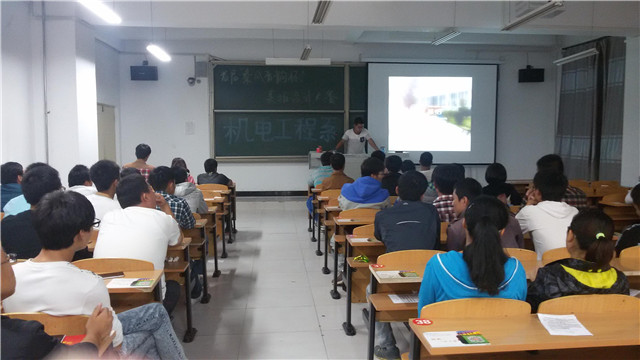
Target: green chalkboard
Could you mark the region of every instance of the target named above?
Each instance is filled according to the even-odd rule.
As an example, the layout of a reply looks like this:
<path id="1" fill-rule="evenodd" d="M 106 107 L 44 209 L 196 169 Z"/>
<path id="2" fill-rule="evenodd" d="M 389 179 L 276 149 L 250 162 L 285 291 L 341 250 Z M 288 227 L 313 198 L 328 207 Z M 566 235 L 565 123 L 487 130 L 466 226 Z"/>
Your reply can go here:
<path id="1" fill-rule="evenodd" d="M 307 66 L 276 66 L 254 65 L 215 65 L 214 70 L 214 110 L 344 110 L 344 66 L 311 67 Z"/>
<path id="2" fill-rule="evenodd" d="M 367 109 L 368 86 L 368 74 L 366 66 L 349 66 L 349 96 L 350 110 L 360 110 L 362 111 Z"/>
<path id="3" fill-rule="evenodd" d="M 267 113 L 245 112 L 221 112 L 215 114 L 215 156 L 295 156 L 304 155 L 313 150 L 319 145 L 326 149 L 333 149 L 341 137 L 344 130 L 344 113 Z"/>

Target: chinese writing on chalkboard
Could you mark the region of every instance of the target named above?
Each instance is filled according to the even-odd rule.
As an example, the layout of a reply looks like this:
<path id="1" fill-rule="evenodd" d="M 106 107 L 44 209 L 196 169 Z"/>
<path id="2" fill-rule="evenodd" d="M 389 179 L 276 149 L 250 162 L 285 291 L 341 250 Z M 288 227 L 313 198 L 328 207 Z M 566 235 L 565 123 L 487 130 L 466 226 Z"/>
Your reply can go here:
<path id="1" fill-rule="evenodd" d="M 302 117 L 292 121 L 289 119 L 250 119 L 246 117 L 240 117 L 226 121 L 222 127 L 223 136 L 227 144 L 231 145 L 241 143 L 251 143 L 255 142 L 266 143 L 278 141 L 311 141 L 328 142 L 335 140 L 338 128 L 333 120 L 324 118 Z"/>
<path id="2" fill-rule="evenodd" d="M 288 70 L 258 69 L 252 69 L 246 68 L 244 69 L 236 70 L 234 69 L 221 71 L 219 74 L 219 81 L 232 85 L 236 85 L 240 86 L 254 83 L 273 84 L 277 85 L 286 84 L 292 84 L 303 83 L 305 78 L 305 74 L 303 70 L 296 70 L 292 71 Z"/>

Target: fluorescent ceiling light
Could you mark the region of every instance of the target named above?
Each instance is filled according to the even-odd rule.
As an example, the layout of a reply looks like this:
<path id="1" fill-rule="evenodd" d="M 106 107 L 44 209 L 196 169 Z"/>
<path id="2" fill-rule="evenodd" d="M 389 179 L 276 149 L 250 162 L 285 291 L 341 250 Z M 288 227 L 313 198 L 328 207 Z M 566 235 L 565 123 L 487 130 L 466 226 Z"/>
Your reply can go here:
<path id="1" fill-rule="evenodd" d="M 301 55 L 300 60 L 308 60 L 312 49 L 310 45 L 308 44 L 306 44 Z"/>
<path id="2" fill-rule="evenodd" d="M 431 42 L 431 45 L 439 45 L 456 37 L 462 33 L 454 29 L 449 29 L 447 34 Z"/>
<path id="3" fill-rule="evenodd" d="M 331 65 L 331 58 L 316 58 L 305 60 L 301 60 L 297 58 L 265 58 L 265 65 L 284 65 L 307 66 L 324 66 Z"/>
<path id="4" fill-rule="evenodd" d="M 97 0 L 78 0 L 78 2 L 84 6 L 105 21 L 110 24 L 120 24 L 122 21 L 121 17 L 110 8 L 103 3 Z"/>
<path id="5" fill-rule="evenodd" d="M 559 66 L 564 64 L 585 58 L 596 55 L 599 53 L 595 48 L 593 48 L 574 54 L 553 61 L 554 64 Z"/>
<path id="6" fill-rule="evenodd" d="M 149 44 L 146 48 L 147 50 L 159 60 L 164 62 L 168 62 L 172 60 L 169 54 L 163 49 L 157 45 L 153 44 Z"/>
<path id="7" fill-rule="evenodd" d="M 552 11 L 562 6 L 563 6 L 563 1 L 550 1 L 544 5 L 531 11 L 509 23 L 501 29 L 504 31 L 508 31 L 513 29 L 535 19 Z"/>
<path id="8" fill-rule="evenodd" d="M 331 5 L 331 1 L 323 0 L 320 1 L 319 0 L 312 20 L 313 25 L 314 24 L 321 24 L 324 22 L 328 9 Z"/>

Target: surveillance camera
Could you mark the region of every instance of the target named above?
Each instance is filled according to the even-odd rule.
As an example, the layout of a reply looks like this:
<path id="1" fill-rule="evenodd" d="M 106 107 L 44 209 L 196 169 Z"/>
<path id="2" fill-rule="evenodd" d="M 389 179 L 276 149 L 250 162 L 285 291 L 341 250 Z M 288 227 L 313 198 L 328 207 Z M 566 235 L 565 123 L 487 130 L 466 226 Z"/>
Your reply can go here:
<path id="1" fill-rule="evenodd" d="M 189 77 L 188 76 L 187 81 L 189 85 L 190 86 L 194 86 L 194 85 L 196 82 L 196 78 L 194 77 Z"/>

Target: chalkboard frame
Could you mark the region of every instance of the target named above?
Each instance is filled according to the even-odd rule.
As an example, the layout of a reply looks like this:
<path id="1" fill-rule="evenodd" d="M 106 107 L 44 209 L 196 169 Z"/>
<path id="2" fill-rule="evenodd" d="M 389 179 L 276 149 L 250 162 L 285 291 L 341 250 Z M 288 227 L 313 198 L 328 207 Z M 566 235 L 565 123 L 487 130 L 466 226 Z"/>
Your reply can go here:
<path id="1" fill-rule="evenodd" d="M 341 113 L 343 116 L 343 132 L 349 128 L 350 120 L 350 114 L 354 114 L 350 110 L 350 80 L 349 71 L 352 66 L 362 67 L 367 68 L 367 63 L 353 63 L 337 62 L 325 67 L 335 67 L 344 69 L 344 104 L 343 109 L 339 110 L 257 110 L 235 109 L 216 110 L 214 102 L 215 94 L 214 67 L 218 65 L 262 66 L 266 66 L 264 62 L 222 61 L 212 61 L 208 74 L 210 91 L 209 96 L 210 108 L 210 155 L 222 162 L 271 162 L 275 161 L 282 162 L 306 162 L 309 154 L 293 155 L 261 156 L 216 156 L 215 146 L 216 114 L 232 112 L 279 113 L 298 113 L 302 112 L 313 113 Z M 359 108 L 356 112 L 366 114 L 366 110 L 362 112 Z M 299 66 L 304 69 L 307 66 Z"/>

